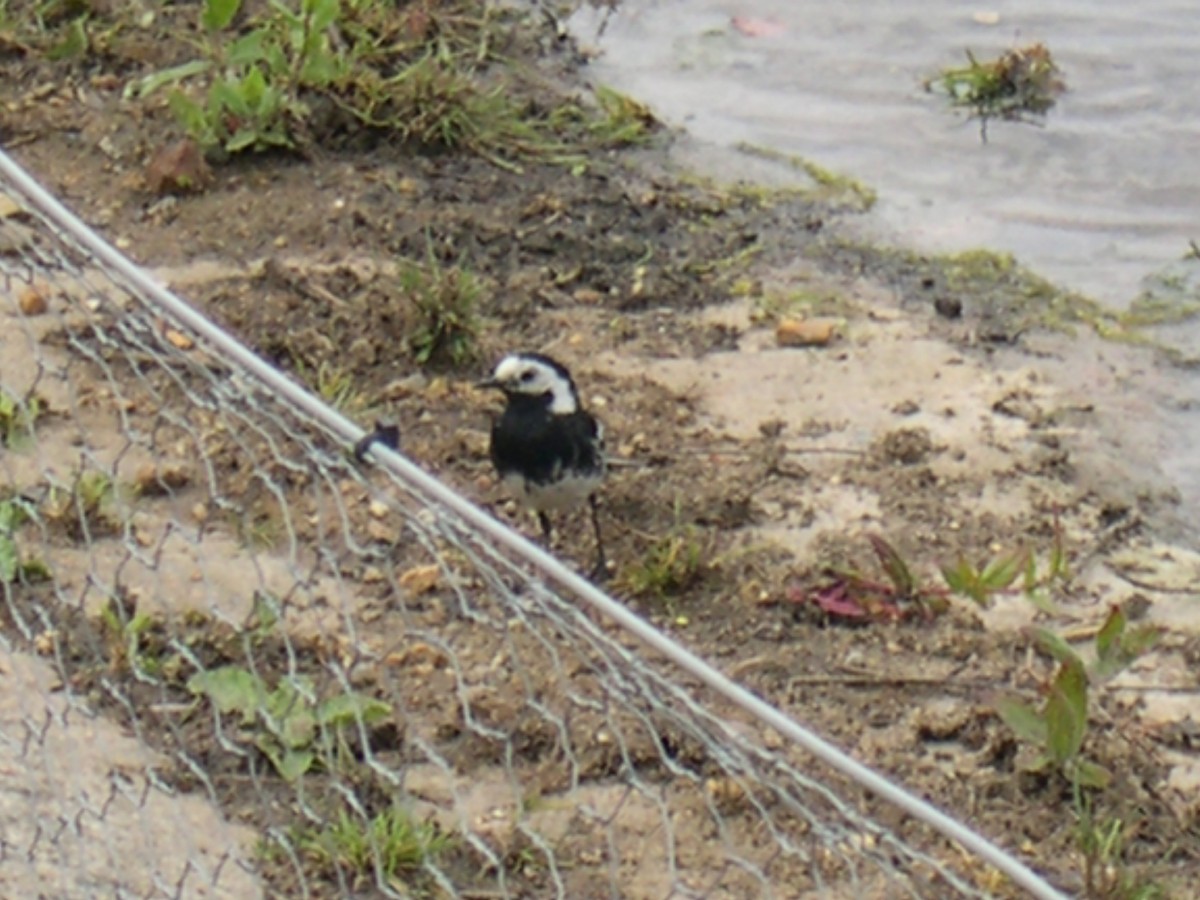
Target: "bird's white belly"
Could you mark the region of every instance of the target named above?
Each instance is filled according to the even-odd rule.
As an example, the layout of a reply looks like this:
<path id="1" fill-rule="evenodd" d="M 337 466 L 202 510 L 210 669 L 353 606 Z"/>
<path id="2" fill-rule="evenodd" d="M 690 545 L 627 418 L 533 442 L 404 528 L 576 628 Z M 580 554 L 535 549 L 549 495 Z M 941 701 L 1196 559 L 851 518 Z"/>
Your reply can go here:
<path id="1" fill-rule="evenodd" d="M 557 480 L 543 484 L 529 481 L 522 476 L 514 474 L 504 477 L 503 484 L 513 495 L 538 511 L 547 512 L 564 512 L 577 507 L 599 488 L 602 480 L 602 473 L 595 472 L 584 475 L 565 474 Z"/>

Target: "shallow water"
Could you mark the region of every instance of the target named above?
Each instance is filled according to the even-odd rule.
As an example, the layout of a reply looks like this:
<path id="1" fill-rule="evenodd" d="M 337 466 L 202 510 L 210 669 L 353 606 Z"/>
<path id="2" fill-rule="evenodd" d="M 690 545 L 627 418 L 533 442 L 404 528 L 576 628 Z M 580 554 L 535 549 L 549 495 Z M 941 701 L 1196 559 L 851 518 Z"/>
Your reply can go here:
<path id="1" fill-rule="evenodd" d="M 1011 251 L 1027 265 L 1053 280 L 1121 308 L 1133 299 L 1148 276 L 1176 268 L 1200 229 L 1200 11 L 1193 2 L 1154 0 L 1132 6 L 1083 0 L 963 3 L 950 0 L 901 0 L 835 4 L 813 0 L 626 0 L 597 36 L 599 15 L 583 12 L 571 23 L 580 40 L 602 51 L 593 64 L 594 79 L 645 101 L 669 124 L 684 126 L 700 140 L 728 146 L 744 142 L 802 156 L 864 180 L 880 193 L 871 228 L 920 249 L 951 250 L 982 246 Z M 922 81 L 943 66 L 961 64 L 968 48 L 982 59 L 1033 40 L 1047 43 L 1061 68 L 1069 89 L 1042 127 L 992 122 L 988 144 L 980 141 L 979 128 L 923 89 Z M 1200 509 L 1200 397 L 1200 378 L 1170 372 L 1161 464 L 1181 488 L 1187 505 Z M 748 38 L 730 25 L 733 15 L 769 24 L 770 34 Z M 1196 347 L 1198 330 L 1188 329 L 1183 342 Z"/>

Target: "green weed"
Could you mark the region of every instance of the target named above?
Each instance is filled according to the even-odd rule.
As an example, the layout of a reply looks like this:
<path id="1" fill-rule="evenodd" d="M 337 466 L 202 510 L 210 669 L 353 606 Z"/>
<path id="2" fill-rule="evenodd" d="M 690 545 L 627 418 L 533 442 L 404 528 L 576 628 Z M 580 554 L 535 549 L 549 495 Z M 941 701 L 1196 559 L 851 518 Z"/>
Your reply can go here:
<path id="1" fill-rule="evenodd" d="M 53 485 L 42 505 L 42 513 L 47 522 L 62 526 L 73 537 L 80 538 L 90 534 L 110 531 L 117 526 L 119 517 L 116 509 L 117 493 L 116 486 L 109 474 L 99 469 L 83 469 L 77 473 L 74 481 L 69 488 Z"/>
<path id="2" fill-rule="evenodd" d="M 124 601 L 112 596 L 100 612 L 100 622 L 107 646 L 110 665 L 115 672 L 132 672 L 135 676 L 148 680 L 155 680 L 162 670 L 162 663 L 146 639 L 157 623 L 149 614 L 128 610 Z"/>
<path id="3" fill-rule="evenodd" d="M 961 555 L 953 566 L 942 566 L 942 575 L 948 587 L 954 592 L 970 599 L 985 608 L 993 595 L 1010 591 L 1017 582 L 1022 581 L 1019 590 L 1040 610 L 1054 615 L 1057 610 L 1048 592 L 1050 586 L 1070 581 L 1071 571 L 1061 529 L 1056 522 L 1054 540 L 1044 566 L 1040 566 L 1038 558 L 1028 547 L 1021 547 L 992 559 L 978 568 Z"/>
<path id="4" fill-rule="evenodd" d="M 188 680 L 188 689 L 207 698 L 221 714 L 238 714 L 244 731 L 282 777 L 290 781 L 296 780 L 318 765 L 328 770 L 337 768 L 352 757 L 347 742 L 347 730 L 360 724 L 371 725 L 387 717 L 392 711 L 388 704 L 354 693 L 340 693 L 326 699 L 318 699 L 310 679 L 298 675 L 284 677 L 272 688 L 260 676 L 240 666 L 228 665 L 198 673 Z"/>
<path id="5" fill-rule="evenodd" d="M 298 360 L 296 364 L 297 373 L 307 383 L 333 408 L 348 413 L 354 413 L 362 410 L 368 404 L 365 396 L 357 391 L 353 373 L 324 360 L 317 365 L 315 371 L 307 368 Z"/>
<path id="6" fill-rule="evenodd" d="M 31 504 L 19 497 L 0 500 L 0 583 L 9 584 L 20 581 L 37 581 L 49 578 L 50 572 L 46 564 L 39 559 L 22 557 L 17 535 L 18 528 L 34 518 L 35 511 Z"/>
<path id="7" fill-rule="evenodd" d="M 953 107 L 969 109 L 971 117 L 980 119 L 981 139 L 987 141 L 987 122 L 993 118 L 1011 121 L 1026 122 L 1043 120 L 1066 88 L 1059 69 L 1047 48 L 1039 43 L 1007 51 L 995 60 L 981 62 L 967 50 L 968 66 L 944 68 L 939 75 L 926 81 L 926 91 L 938 90 L 946 96 Z"/>
<path id="8" fill-rule="evenodd" d="M 479 323 L 476 312 L 482 292 L 482 284 L 470 271 L 456 266 L 445 267 L 438 262 L 431 249 L 424 265 L 409 261 L 402 262 L 399 277 L 399 287 L 411 304 L 412 317 L 407 336 L 409 347 L 416 361 L 422 365 L 448 364 L 458 367 L 476 358 Z"/>
<path id="9" fill-rule="evenodd" d="M 18 447 L 22 442 L 31 438 L 33 433 L 33 427 L 43 411 L 40 401 L 35 396 L 24 400 L 19 399 L 5 391 L 0 391 L 0 445 L 11 448 Z"/>
<path id="10" fill-rule="evenodd" d="M 318 138 L 325 122 L 351 123 L 423 150 L 466 149 L 514 171 L 519 157 L 576 164 L 586 160 L 586 145 L 616 145 L 639 140 L 649 113 L 614 92 L 598 92 L 596 109 L 587 111 L 576 101 L 558 97 L 547 103 L 525 97 L 536 92 L 521 83 L 518 69 L 498 80 L 494 65 L 506 31 L 520 28 L 517 17 L 467 2 L 410 5 L 400 9 L 368 0 L 276 0 L 264 9 L 240 0 L 205 0 L 200 13 L 201 36 L 197 57 L 178 66 L 151 73 L 128 87 L 126 96 L 143 99 L 166 89 L 175 119 L 204 149 L 232 153 L 276 147 L 301 148 Z"/>
<path id="11" fill-rule="evenodd" d="M 650 141 L 659 122 L 647 106 L 624 94 L 602 85 L 595 88 L 596 109 L 589 109 L 579 103 L 567 103 L 554 110 L 550 117 L 550 123 L 554 131 L 561 133 L 582 131 L 606 147 L 620 147 L 640 145 Z"/>
<path id="12" fill-rule="evenodd" d="M 450 838 L 432 824 L 415 822 L 410 814 L 399 806 L 393 806 L 368 819 L 343 811 L 331 822 L 320 828 L 309 828 L 301 833 L 298 840 L 299 847 L 324 869 L 344 868 L 365 876 L 377 873 L 394 887 L 403 887 L 400 878 L 419 869 L 426 860 L 443 852 L 450 845 Z"/>
<path id="13" fill-rule="evenodd" d="M 677 522 L 668 533 L 654 540 L 639 559 L 630 563 L 623 568 L 620 579 L 624 587 L 639 596 L 649 597 L 666 604 L 668 612 L 674 613 L 674 600 L 700 581 L 713 564 L 710 558 L 712 548 L 699 529 L 692 525 L 681 525 Z"/>
<path id="14" fill-rule="evenodd" d="M 1047 629 L 1036 628 L 1033 633 L 1036 645 L 1056 662 L 1054 672 L 1042 688 L 1044 699 L 1035 706 L 1013 698 L 1004 698 L 997 702 L 996 709 L 1001 718 L 1018 737 L 1032 746 L 1037 753 L 1026 769 L 1032 772 L 1057 770 L 1078 786 L 1096 788 L 1108 786 L 1112 776 L 1107 770 L 1082 756 L 1089 717 L 1089 688 L 1091 683 L 1106 680 L 1125 668 L 1154 645 L 1162 633 L 1157 627 L 1146 625 L 1131 627 L 1122 608 L 1114 605 L 1095 637 L 1096 659 L 1090 669 L 1064 639 Z"/>
<path id="15" fill-rule="evenodd" d="M 1167 895 L 1161 887 L 1131 872 L 1124 860 L 1130 834 L 1126 822 L 1117 817 L 1096 818 L 1091 800 L 1088 796 L 1076 790 L 1076 819 L 1074 830 L 1074 843 L 1081 858 L 1084 886 L 1083 896 L 1091 900 L 1166 900 Z"/>
<path id="16" fill-rule="evenodd" d="M 185 131 L 205 149 L 222 148 L 226 153 L 295 146 L 298 130 L 311 113 L 302 92 L 328 87 L 346 74 L 346 55 L 331 42 L 331 28 L 341 14 L 341 0 L 301 0 L 295 10 L 282 2 L 271 3 L 268 14 L 254 20 L 254 27 L 239 32 L 230 26 L 243 8 L 243 0 L 206 0 L 199 15 L 203 35 L 200 58 L 154 73 L 131 85 L 126 95 L 143 98 L 169 87 L 168 101 L 172 112 Z M 200 98 L 180 85 L 206 79 L 207 87 Z"/>
<path id="17" fill-rule="evenodd" d="M 962 595 L 985 608 L 997 594 L 1021 593 L 1040 609 L 1049 613 L 1057 612 L 1047 588 L 1070 579 L 1070 571 L 1061 531 L 1056 522 L 1054 542 L 1045 566 L 1040 568 L 1037 556 L 1025 547 L 997 556 L 978 568 L 962 556 L 953 566 L 946 565 L 940 569 L 944 584 L 932 584 L 917 577 L 912 567 L 895 547 L 879 535 L 868 535 L 869 543 L 884 578 L 873 576 L 859 568 L 831 567 L 827 570 L 828 580 L 811 592 L 794 585 L 788 592 L 795 603 L 812 602 L 834 618 L 863 621 L 903 619 L 914 611 L 930 616 L 946 611 L 950 594 Z"/>

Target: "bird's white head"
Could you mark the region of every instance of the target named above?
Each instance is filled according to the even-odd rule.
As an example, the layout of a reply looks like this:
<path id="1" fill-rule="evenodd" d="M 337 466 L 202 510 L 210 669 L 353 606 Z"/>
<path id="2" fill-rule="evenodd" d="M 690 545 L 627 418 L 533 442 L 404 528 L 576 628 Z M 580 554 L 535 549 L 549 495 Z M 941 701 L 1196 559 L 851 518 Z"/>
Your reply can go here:
<path id="1" fill-rule="evenodd" d="M 548 410 L 555 414 L 567 414 L 575 412 L 579 407 L 578 394 L 572 378 L 565 366 L 550 357 L 536 353 L 518 353 L 506 356 L 497 365 L 491 378 L 484 382 L 481 386 L 498 388 L 508 396 L 524 395 L 533 396 L 545 396 L 549 397 Z"/>

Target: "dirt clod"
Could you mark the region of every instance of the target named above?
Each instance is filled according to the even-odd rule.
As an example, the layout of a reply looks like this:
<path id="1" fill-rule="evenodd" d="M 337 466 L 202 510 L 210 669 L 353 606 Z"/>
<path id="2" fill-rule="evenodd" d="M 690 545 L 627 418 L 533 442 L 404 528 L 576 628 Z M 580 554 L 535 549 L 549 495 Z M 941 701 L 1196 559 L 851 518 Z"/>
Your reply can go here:
<path id="1" fill-rule="evenodd" d="M 934 449 L 930 432 L 923 427 L 897 429 L 887 433 L 880 439 L 877 445 L 880 456 L 886 461 L 907 466 L 917 465 L 926 461 Z"/>
<path id="2" fill-rule="evenodd" d="M 212 182 L 213 175 L 200 147 L 193 139 L 185 138 L 161 147 L 152 155 L 145 168 L 144 177 L 146 188 L 153 194 L 178 194 L 200 192 L 208 188 Z"/>

